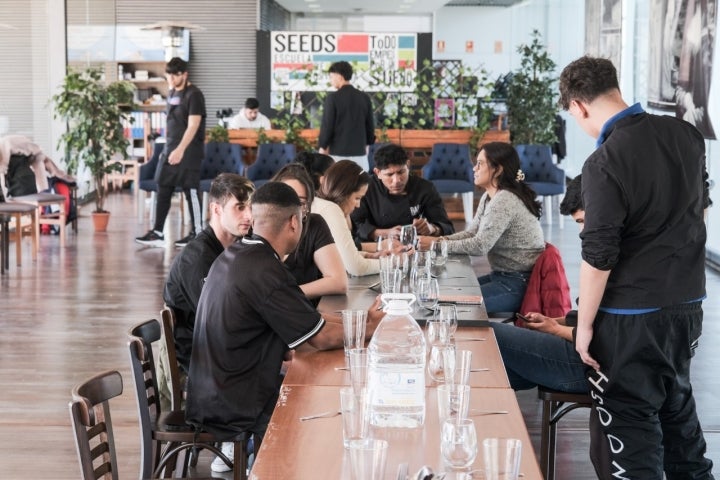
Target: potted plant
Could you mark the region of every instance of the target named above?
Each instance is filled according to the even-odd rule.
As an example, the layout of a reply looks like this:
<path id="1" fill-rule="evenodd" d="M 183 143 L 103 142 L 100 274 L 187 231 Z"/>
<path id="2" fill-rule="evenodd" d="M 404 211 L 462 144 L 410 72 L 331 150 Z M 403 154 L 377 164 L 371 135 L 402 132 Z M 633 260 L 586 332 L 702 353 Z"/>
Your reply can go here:
<path id="1" fill-rule="evenodd" d="M 118 169 L 120 165 L 111 159 L 118 154 L 127 159 L 129 141 L 124 135 L 122 122 L 133 122 L 127 110 L 133 101 L 134 85 L 128 81 L 119 81 L 106 84 L 100 69 L 89 69 L 80 71 L 71 71 L 66 75 L 59 93 L 53 96 L 54 118 L 64 119 L 68 124 L 68 130 L 60 137 L 59 146 L 64 148 L 68 170 L 75 173 L 81 165 L 89 170 L 95 193 L 95 209 L 92 217 L 104 216 L 106 226 L 109 213 L 103 208 L 107 193 L 103 179 L 106 174 Z"/>
<path id="2" fill-rule="evenodd" d="M 535 29 L 532 33 L 532 42 L 528 45 L 522 44 L 516 49 L 521 57 L 521 67 L 513 72 L 507 90 L 507 97 L 508 121 L 513 145 L 529 144 L 550 145 L 556 141 L 555 126 L 555 117 L 558 112 L 555 83 L 557 79 L 554 74 L 556 65 L 541 42 L 541 34 Z"/>

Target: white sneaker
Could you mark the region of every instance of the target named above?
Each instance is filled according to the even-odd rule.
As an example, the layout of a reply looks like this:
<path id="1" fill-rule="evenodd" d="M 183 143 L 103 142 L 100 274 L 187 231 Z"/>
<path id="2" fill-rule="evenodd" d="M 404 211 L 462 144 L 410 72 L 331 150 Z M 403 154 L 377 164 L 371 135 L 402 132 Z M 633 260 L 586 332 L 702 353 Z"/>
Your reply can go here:
<path id="1" fill-rule="evenodd" d="M 232 470 L 219 456 L 216 456 L 211 465 L 211 470 L 217 473 L 228 472 Z M 228 459 L 232 461 L 234 457 L 234 442 L 222 442 L 222 453 L 229 458 Z"/>

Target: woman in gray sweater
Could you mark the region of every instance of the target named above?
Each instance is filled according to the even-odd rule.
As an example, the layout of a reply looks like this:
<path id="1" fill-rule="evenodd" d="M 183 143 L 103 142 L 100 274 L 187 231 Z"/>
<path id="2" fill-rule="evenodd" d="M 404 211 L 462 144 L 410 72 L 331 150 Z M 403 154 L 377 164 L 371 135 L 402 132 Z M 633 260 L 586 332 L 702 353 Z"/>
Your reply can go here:
<path id="1" fill-rule="evenodd" d="M 545 249 L 543 233 L 539 221 L 541 213 L 541 203 L 536 200 L 536 194 L 524 181 L 524 174 L 520 169 L 519 156 L 512 145 L 500 142 L 491 142 L 483 146 L 478 154 L 474 170 L 474 183 L 485 190 L 472 223 L 464 231 L 447 236 L 449 253 L 463 253 L 471 255 L 486 255 L 492 270 L 491 274 L 478 277 L 487 312 L 518 312 L 523 299 L 531 271 L 538 257 Z M 422 237 L 420 242 L 421 248 L 427 248 L 434 238 Z"/>

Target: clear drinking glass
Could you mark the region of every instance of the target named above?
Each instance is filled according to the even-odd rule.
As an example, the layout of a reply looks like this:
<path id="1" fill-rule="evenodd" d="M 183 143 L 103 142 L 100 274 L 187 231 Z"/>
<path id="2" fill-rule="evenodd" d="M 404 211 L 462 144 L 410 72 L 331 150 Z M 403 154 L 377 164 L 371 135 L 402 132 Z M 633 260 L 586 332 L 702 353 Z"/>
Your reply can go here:
<path id="1" fill-rule="evenodd" d="M 451 468 L 460 469 L 469 467 L 474 461 L 478 453 L 477 436 L 473 421 L 469 419 L 455 419 L 451 418 L 444 421 L 442 425 L 441 436 L 441 453 L 445 461 Z"/>
<path id="2" fill-rule="evenodd" d="M 427 321 L 426 326 L 426 344 L 429 348 L 433 345 L 444 345 L 450 343 L 449 326 L 445 323 L 432 319 Z"/>
<path id="3" fill-rule="evenodd" d="M 444 344 L 435 344 L 430 346 L 430 353 L 427 366 L 429 375 L 435 382 L 442 383 L 446 382 L 446 378 L 450 379 L 452 384 L 455 367 L 455 356 L 456 348 L 454 344 L 450 343 Z"/>
<path id="4" fill-rule="evenodd" d="M 408 250 L 415 247 L 416 243 L 417 236 L 416 229 L 413 225 L 406 225 L 401 227 L 400 236 L 399 241 L 405 246 L 406 250 Z"/>
<path id="5" fill-rule="evenodd" d="M 417 283 L 417 296 L 419 305 L 428 309 L 434 310 L 438 303 L 439 293 L 439 288 L 437 280 L 431 277 L 422 277 Z"/>
<path id="6" fill-rule="evenodd" d="M 416 266 L 411 269 L 409 280 L 409 285 L 411 292 L 417 295 L 418 291 L 418 281 L 422 278 L 427 277 L 431 277 L 431 271 L 429 267 L 422 267 Z"/>
<path id="7" fill-rule="evenodd" d="M 412 260 L 413 267 L 428 268 L 432 267 L 432 252 L 429 250 L 416 250 L 413 256 L 413 262 Z"/>
<path id="8" fill-rule="evenodd" d="M 457 314 L 457 309 L 455 304 L 447 303 L 438 303 L 435 312 L 435 320 L 447 323 L 449 326 L 449 331 L 451 338 L 455 334 L 458 325 Z"/>
<path id="9" fill-rule="evenodd" d="M 433 259 L 432 261 L 434 266 L 443 266 L 447 262 L 448 252 L 448 244 L 447 240 L 443 239 L 438 239 L 433 241 L 430 247 L 430 251 L 433 252 Z"/>

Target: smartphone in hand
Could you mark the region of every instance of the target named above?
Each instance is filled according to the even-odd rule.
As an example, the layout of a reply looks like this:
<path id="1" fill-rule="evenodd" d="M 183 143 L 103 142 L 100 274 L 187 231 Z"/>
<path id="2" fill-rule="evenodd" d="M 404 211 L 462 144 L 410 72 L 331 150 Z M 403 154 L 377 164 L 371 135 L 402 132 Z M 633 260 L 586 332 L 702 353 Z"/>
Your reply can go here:
<path id="1" fill-rule="evenodd" d="M 517 318 L 526 322 L 531 323 L 534 321 L 520 313 L 517 313 L 515 314 Z"/>

